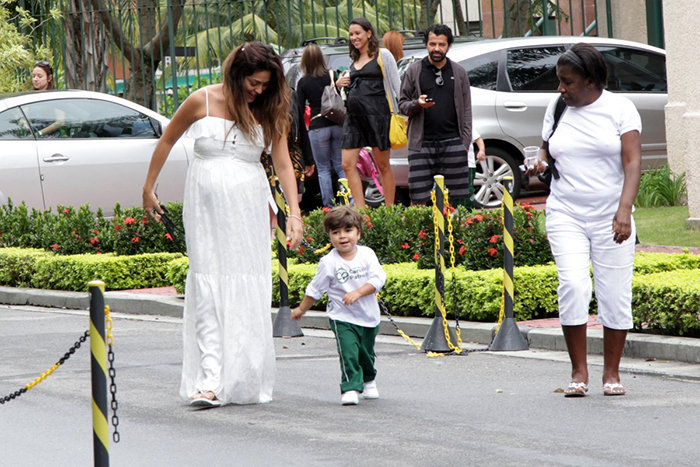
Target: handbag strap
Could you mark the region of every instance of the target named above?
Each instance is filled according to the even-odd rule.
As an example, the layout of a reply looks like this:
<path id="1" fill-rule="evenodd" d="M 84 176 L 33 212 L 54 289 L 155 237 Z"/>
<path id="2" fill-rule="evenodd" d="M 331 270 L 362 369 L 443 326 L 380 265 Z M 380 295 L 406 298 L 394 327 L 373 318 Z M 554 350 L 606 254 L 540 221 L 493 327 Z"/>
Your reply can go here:
<path id="1" fill-rule="evenodd" d="M 554 116 L 554 120 L 552 130 L 547 141 L 546 155 L 548 160 L 547 162 L 551 168 L 552 175 L 555 179 L 559 179 L 559 173 L 555 165 L 555 161 L 549 150 L 549 141 L 552 137 L 557 128 L 560 121 L 567 106 L 565 102 L 560 95 L 555 106 Z"/>
<path id="2" fill-rule="evenodd" d="M 382 73 L 385 90 L 387 97 L 389 108 L 392 115 L 394 114 L 392 103 L 392 99 L 391 98 L 384 68 L 381 56 L 381 49 L 380 49 L 377 56 L 380 69 Z"/>
<path id="3" fill-rule="evenodd" d="M 331 69 L 329 69 L 330 83 L 331 83 L 330 85 L 332 88 L 336 93 L 338 92 L 334 78 L 334 71 Z"/>

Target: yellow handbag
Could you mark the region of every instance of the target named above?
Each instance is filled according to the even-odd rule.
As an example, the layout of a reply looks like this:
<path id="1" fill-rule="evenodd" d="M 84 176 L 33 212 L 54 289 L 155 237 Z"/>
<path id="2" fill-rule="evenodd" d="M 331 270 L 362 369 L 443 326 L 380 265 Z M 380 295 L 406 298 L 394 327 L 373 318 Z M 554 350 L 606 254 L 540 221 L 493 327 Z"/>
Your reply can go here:
<path id="1" fill-rule="evenodd" d="M 388 103 L 391 114 L 389 137 L 391 149 L 396 150 L 406 147 L 408 144 L 406 119 L 401 115 L 394 112 L 392 101 L 389 90 L 389 85 L 386 78 L 381 57 L 381 50 L 378 53 L 378 63 L 382 72 L 385 90 L 386 91 Z"/>

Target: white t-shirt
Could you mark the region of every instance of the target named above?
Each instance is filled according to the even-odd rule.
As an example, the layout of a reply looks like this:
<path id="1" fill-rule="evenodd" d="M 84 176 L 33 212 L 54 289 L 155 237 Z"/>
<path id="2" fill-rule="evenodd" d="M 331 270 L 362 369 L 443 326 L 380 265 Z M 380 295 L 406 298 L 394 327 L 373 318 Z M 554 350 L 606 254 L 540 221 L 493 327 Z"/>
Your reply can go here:
<path id="1" fill-rule="evenodd" d="M 316 273 L 313 279 L 306 289 L 306 295 L 317 300 L 321 298 L 324 293 L 328 294 L 327 314 L 330 319 L 341 321 L 365 327 L 377 327 L 380 322 L 380 312 L 375 293 L 361 297 L 349 307 L 342 302 L 345 294 L 358 289 L 368 283 L 374 286 L 376 292 L 380 291 L 386 280 L 386 273 L 382 268 L 373 250 L 368 247 L 358 245 L 355 257 L 350 261 L 343 259 L 335 248 L 319 261 Z"/>
<path id="2" fill-rule="evenodd" d="M 621 135 L 634 130 L 641 132 L 642 128 L 640 116 L 633 103 L 627 98 L 604 90 L 601 96 L 592 104 L 581 107 L 567 107 L 549 143 L 549 149 L 556 162 L 556 167 L 560 175 L 559 179 L 552 179 L 550 195 L 547 200 L 546 209 L 562 211 L 580 220 L 598 220 L 606 216 L 613 217 L 618 208 L 624 180 L 621 149 Z M 552 129 L 557 96 L 551 101 L 545 114 L 542 135 L 544 141 L 548 140 Z"/>
<path id="3" fill-rule="evenodd" d="M 468 168 L 476 168 L 476 157 L 474 149 L 474 142 L 481 137 L 477 130 L 472 126 L 472 140 L 469 146 L 468 151 Z"/>

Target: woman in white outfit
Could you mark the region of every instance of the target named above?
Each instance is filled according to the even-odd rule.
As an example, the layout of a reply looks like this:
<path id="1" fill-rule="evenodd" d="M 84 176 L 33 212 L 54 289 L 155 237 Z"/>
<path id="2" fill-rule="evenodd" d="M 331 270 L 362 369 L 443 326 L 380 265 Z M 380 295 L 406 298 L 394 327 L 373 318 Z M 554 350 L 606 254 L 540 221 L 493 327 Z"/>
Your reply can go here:
<path id="1" fill-rule="evenodd" d="M 286 232 L 294 248 L 299 246 L 303 230 L 298 204 L 295 178 L 287 147 L 288 120 L 291 98 L 279 57 L 270 46 L 255 42 L 237 47 L 224 62 L 223 83 L 205 87 L 195 92 L 184 101 L 167 127 L 154 152 L 143 192 L 143 207 L 157 219 L 162 210 L 154 193 L 157 178 L 173 146 L 185 131 L 195 140 L 194 157 L 188 169 L 185 190 L 183 216 L 189 260 L 184 318 L 184 358 L 180 394 L 194 406 L 217 406 L 230 403 L 241 404 L 265 403 L 271 401 L 275 374 L 275 362 L 270 313 L 272 283 L 271 274 L 270 209 L 272 203 L 269 185 L 260 161 L 262 152 L 270 146 L 274 165 L 291 209 Z"/>
<path id="2" fill-rule="evenodd" d="M 544 119 L 543 138 L 553 158 L 560 177 L 553 178 L 546 208 L 546 227 L 559 278 L 558 296 L 560 320 L 572 365 L 572 380 L 565 392 L 565 397 L 582 396 L 588 391 L 589 374 L 587 366 L 586 333 L 591 295 L 590 266 L 592 262 L 599 321 L 604 327 L 604 348 L 603 391 L 605 395 L 624 395 L 627 389 L 620 383 L 619 366 L 627 332 L 633 325 L 631 307 L 633 267 L 636 235 L 632 211 L 640 180 L 641 147 L 640 143 L 641 119 L 633 103 L 625 97 L 606 91 L 607 71 L 604 57 L 590 44 L 575 44 L 560 57 L 557 64 L 557 72 L 560 82 L 558 90 L 567 106 L 553 134 L 555 99 L 550 103 Z"/>

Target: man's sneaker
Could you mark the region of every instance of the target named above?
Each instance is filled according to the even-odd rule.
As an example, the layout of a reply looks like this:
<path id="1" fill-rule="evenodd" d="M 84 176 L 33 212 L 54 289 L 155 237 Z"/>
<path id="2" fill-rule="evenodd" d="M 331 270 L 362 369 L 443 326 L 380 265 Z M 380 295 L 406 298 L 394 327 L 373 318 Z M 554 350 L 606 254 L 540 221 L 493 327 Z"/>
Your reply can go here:
<path id="1" fill-rule="evenodd" d="M 363 398 L 368 399 L 378 399 L 379 397 L 376 381 L 372 381 L 364 383 L 363 388 Z"/>
<path id="2" fill-rule="evenodd" d="M 351 390 L 342 394 L 341 399 L 341 404 L 345 406 L 346 405 L 357 405 L 359 402 L 359 395 L 358 391 L 352 390 Z"/>

